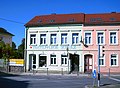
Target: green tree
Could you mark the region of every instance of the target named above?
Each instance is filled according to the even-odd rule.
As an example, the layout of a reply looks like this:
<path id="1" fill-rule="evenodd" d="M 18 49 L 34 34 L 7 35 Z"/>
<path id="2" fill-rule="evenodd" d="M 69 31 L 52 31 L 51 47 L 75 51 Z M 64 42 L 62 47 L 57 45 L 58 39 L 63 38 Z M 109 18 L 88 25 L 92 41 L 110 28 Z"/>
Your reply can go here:
<path id="1" fill-rule="evenodd" d="M 24 52 L 25 42 L 25 38 L 23 38 L 21 43 L 18 47 L 18 51 L 20 56 L 22 57 L 20 58 L 24 58 Z"/>

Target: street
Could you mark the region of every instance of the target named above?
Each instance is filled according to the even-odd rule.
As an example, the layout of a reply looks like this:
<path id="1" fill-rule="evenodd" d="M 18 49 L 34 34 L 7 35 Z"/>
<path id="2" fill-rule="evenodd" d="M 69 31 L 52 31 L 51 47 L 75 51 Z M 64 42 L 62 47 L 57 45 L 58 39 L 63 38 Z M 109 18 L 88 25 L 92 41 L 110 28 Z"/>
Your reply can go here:
<path id="1" fill-rule="evenodd" d="M 0 88 L 85 88 L 86 85 L 93 85 L 93 78 L 90 76 L 72 76 L 52 75 L 46 76 L 48 75 L 7 75 L 9 76 L 5 75 L 7 76 L 0 76 Z M 102 86 L 111 85 L 115 85 L 120 83 L 120 82 L 110 79 L 107 77 L 101 77 L 101 84 Z M 96 78 L 95 84 L 97 87 L 97 80 Z"/>

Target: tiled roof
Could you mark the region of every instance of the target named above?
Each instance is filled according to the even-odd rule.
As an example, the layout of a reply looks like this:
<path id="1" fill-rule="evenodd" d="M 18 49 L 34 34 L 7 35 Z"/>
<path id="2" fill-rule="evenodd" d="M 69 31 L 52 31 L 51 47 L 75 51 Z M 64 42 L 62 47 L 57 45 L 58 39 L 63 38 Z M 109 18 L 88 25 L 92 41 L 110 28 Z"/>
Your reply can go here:
<path id="1" fill-rule="evenodd" d="M 112 12 L 114 13 L 110 13 L 94 14 L 86 14 L 82 13 L 70 14 L 56 14 L 46 15 L 36 16 L 31 20 L 27 23 L 25 25 L 26 27 L 33 26 L 42 26 L 46 25 L 59 24 L 74 24 L 78 23 L 89 24 L 107 24 L 116 23 L 120 23 L 120 13 Z"/>
<path id="2" fill-rule="evenodd" d="M 85 24 L 106 24 L 111 23 L 109 24 L 116 23 L 120 23 L 120 13 L 117 13 L 113 12 L 115 13 L 111 13 L 97 14 L 85 14 Z"/>
<path id="3" fill-rule="evenodd" d="M 14 35 L 10 33 L 6 30 L 5 29 L 0 27 L 0 34 L 5 34 L 9 35 L 14 36 Z"/>
<path id="4" fill-rule="evenodd" d="M 75 14 L 56 14 L 46 15 L 36 16 L 26 24 L 24 25 L 27 26 L 39 26 L 44 25 L 55 24 L 59 24 L 74 23 L 83 23 L 84 21 L 84 14 L 82 13 L 79 13 Z"/>

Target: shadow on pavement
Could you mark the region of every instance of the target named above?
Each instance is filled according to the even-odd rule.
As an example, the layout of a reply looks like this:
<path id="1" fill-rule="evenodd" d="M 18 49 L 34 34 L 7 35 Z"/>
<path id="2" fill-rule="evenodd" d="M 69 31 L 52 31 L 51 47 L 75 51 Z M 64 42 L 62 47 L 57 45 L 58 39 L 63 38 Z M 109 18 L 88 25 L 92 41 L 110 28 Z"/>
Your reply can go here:
<path id="1" fill-rule="evenodd" d="M 28 86 L 28 81 L 18 81 L 6 78 L 4 77 L 9 77 L 20 76 L 18 75 L 9 74 L 2 72 L 0 72 L 0 88 L 27 88 Z"/>

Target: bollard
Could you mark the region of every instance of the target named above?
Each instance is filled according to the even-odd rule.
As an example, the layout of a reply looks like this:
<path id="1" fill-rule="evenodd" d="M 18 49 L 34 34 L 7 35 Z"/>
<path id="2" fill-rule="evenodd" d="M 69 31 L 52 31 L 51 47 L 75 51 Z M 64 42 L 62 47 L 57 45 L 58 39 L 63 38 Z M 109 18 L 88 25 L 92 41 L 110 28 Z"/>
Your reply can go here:
<path id="1" fill-rule="evenodd" d="M 61 75 L 63 75 L 63 68 L 61 68 Z"/>
<path id="2" fill-rule="evenodd" d="M 110 67 L 109 70 L 108 76 L 110 77 Z"/>
<path id="3" fill-rule="evenodd" d="M 47 69 L 47 76 L 48 74 L 48 67 Z"/>

